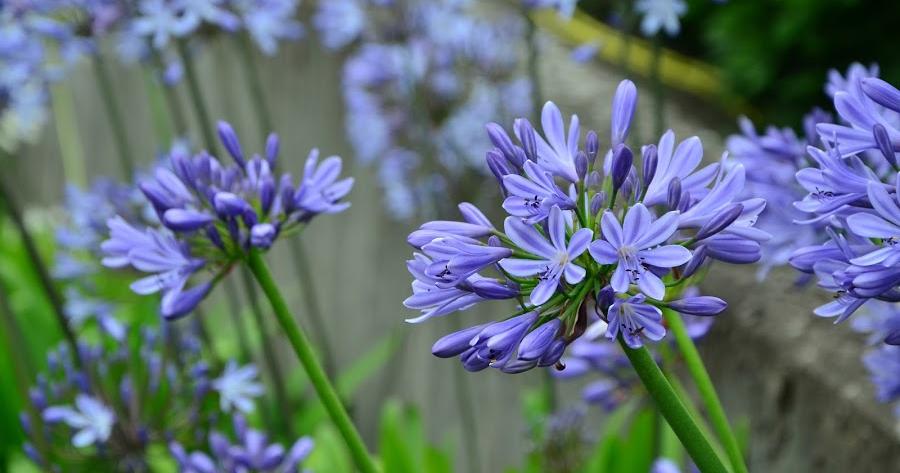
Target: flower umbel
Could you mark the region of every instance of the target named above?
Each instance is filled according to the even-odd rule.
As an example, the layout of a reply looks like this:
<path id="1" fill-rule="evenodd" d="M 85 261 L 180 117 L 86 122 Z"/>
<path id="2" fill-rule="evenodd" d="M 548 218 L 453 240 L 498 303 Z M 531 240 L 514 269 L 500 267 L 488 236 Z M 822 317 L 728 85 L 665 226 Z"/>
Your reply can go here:
<path id="1" fill-rule="evenodd" d="M 760 245 L 769 235 L 753 227 L 766 202 L 761 199 L 736 200 L 744 185 L 744 168 L 739 165 L 711 165 L 698 170 L 703 148 L 697 137 L 687 139 L 674 151 L 674 133 L 667 132 L 657 145 L 643 146 L 640 166 L 626 142 L 638 92 L 630 81 L 622 81 L 613 100 L 610 145 L 602 164 L 598 135 L 590 130 L 582 147 L 578 118 L 573 116 L 566 134 L 561 113 L 551 102 L 546 105 L 542 117 L 544 139 L 525 118 L 515 120 L 516 146 L 500 125 L 488 124 L 488 134 L 496 147 L 486 153 L 491 170 L 502 170 L 503 208 L 509 213 L 501 232 L 471 204 L 461 206 L 466 222 L 429 221 L 410 235 L 408 242 L 419 251 L 407 265 L 414 277 L 413 294 L 404 304 L 423 313 L 411 323 L 463 310 L 487 299 L 516 299 L 518 306 L 511 318 L 472 327 L 444 336 L 434 344 L 433 353 L 441 358 L 459 356 L 465 369 L 475 371 L 493 367 L 512 374 L 540 366 L 558 366 L 567 346 L 584 334 L 594 337 L 604 333 L 613 340 L 621 336 L 630 347 L 641 347 L 644 338 L 657 342 L 666 335 L 660 309 L 668 307 L 692 316 L 716 315 L 726 308 L 721 299 L 694 295 L 675 302 L 711 258 L 744 264 L 759 259 Z"/>

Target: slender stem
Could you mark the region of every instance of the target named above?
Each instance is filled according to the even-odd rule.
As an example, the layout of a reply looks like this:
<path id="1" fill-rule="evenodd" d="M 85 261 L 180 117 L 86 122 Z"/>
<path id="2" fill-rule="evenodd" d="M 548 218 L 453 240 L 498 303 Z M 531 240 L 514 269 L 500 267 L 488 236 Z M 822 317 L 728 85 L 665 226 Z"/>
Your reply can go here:
<path id="1" fill-rule="evenodd" d="M 317 297 L 307 255 L 300 239 L 291 239 L 290 247 L 295 266 L 304 296 L 304 300 L 312 334 L 317 343 L 327 374 L 332 378 L 336 373 L 336 365 Z M 265 140 L 268 133 L 274 131 L 269 109 L 265 100 L 265 94 L 254 58 L 253 47 L 251 40 L 247 34 L 240 34 L 238 39 L 243 67 L 252 97 L 252 101 L 260 139 Z"/>
<path id="2" fill-rule="evenodd" d="M 720 458 L 716 454 L 709 440 L 703 435 L 694 418 L 690 415 L 683 402 L 675 392 L 653 358 L 645 347 L 634 349 L 629 347 L 620 336 L 619 342 L 645 387 L 654 400 L 657 407 L 674 431 L 694 462 L 703 473 L 728 473 L 727 469 Z"/>
<path id="3" fill-rule="evenodd" d="M 190 95 L 194 108 L 204 144 L 209 152 L 215 155 L 217 148 L 216 141 L 212 130 L 213 124 L 210 118 L 206 104 L 203 98 L 202 93 L 196 73 L 195 67 L 189 52 L 186 40 L 177 40 L 177 48 L 183 63 L 186 78 Z"/>
<path id="4" fill-rule="evenodd" d="M 244 70 L 251 94 L 261 140 L 265 140 L 268 133 L 274 131 L 268 107 L 265 101 L 265 96 L 261 80 L 258 73 L 258 69 L 254 62 L 253 46 L 247 33 L 238 35 L 239 48 Z"/>
<path id="5" fill-rule="evenodd" d="M 331 377 L 336 376 L 336 363 L 321 311 L 309 261 L 301 240 L 297 238 L 291 240 L 290 247 L 304 299 L 307 313 L 313 336 L 316 340 L 319 351 L 323 359 L 323 363 L 327 374 Z"/>
<path id="6" fill-rule="evenodd" d="M 244 267 L 240 269 L 244 289 L 247 296 L 260 341 L 264 359 L 271 377 L 274 388 L 275 399 L 278 409 L 290 410 L 291 405 L 287 397 L 283 374 L 274 349 L 274 344 L 269 342 L 268 333 L 251 275 Z M 286 416 L 278 416 L 278 426 L 287 439 L 292 437 L 290 426 Z"/>
<path id="7" fill-rule="evenodd" d="M 250 269 L 272 305 L 275 314 L 297 357 L 307 374 L 320 399 L 335 425 L 345 440 L 356 466 L 364 473 L 377 473 L 378 469 L 371 458 L 361 437 L 344 407 L 333 385 L 329 380 L 304 332 L 300 328 L 290 311 L 269 270 L 259 250 L 252 249 L 247 260 Z"/>
<path id="8" fill-rule="evenodd" d="M 4 180 L 0 177 L 0 204 L 6 211 L 19 233 L 26 253 L 29 258 L 50 303 L 55 317 L 64 337 L 69 345 L 76 363 L 80 368 L 81 364 L 78 347 L 75 335 L 68 323 L 64 310 L 62 298 L 52 279 L 49 271 L 38 250 L 33 238 L 22 217 L 21 212 L 12 194 L 6 186 Z"/>
<path id="9" fill-rule="evenodd" d="M 121 166 L 127 180 L 133 179 L 135 169 L 131 155 L 124 123 L 117 101 L 113 92 L 113 82 L 106 67 L 101 54 L 97 53 L 93 57 L 93 63 L 97 81 L 98 90 L 101 96 L 109 125 L 112 131 L 114 140 Z"/>
<path id="10" fill-rule="evenodd" d="M 704 406 L 709 416 L 713 427 L 726 452 L 732 466 L 737 473 L 747 473 L 747 468 L 737 439 L 733 432 L 710 377 L 694 344 L 687 332 L 685 325 L 680 316 L 674 311 L 667 309 L 663 309 L 663 314 L 668 325 L 675 337 L 676 343 L 683 356 L 689 372 L 697 388 Z"/>

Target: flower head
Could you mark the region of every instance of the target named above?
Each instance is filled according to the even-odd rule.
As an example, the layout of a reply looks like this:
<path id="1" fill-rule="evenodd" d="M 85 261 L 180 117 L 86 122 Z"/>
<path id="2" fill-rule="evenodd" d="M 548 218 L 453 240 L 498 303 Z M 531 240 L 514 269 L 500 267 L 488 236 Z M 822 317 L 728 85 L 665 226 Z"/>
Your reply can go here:
<path id="1" fill-rule="evenodd" d="M 110 238 L 102 243 L 103 265 L 116 268 L 131 267 L 149 275 L 133 283 L 131 289 L 140 294 L 163 292 L 161 314 L 167 318 L 177 318 L 190 313 L 206 296 L 218 280 L 225 276 L 231 267 L 253 249 L 268 250 L 280 236 L 296 231 L 307 224 L 317 215 L 341 212 L 350 206 L 344 200 L 354 184 L 351 178 L 340 179 L 341 158 L 332 156 L 319 163 L 317 149 L 308 156 L 302 180 L 295 186 L 289 174 L 277 174 L 277 161 L 279 149 L 278 138 L 273 134 L 269 138 L 264 157 L 258 154 L 246 159 L 236 134 L 230 125 L 221 121 L 218 131 L 223 145 L 235 162 L 229 166 L 205 152 L 191 156 L 180 150 L 173 150 L 166 163 L 157 168 L 152 176 L 138 185 L 155 212 L 159 223 L 154 226 L 138 227 L 119 216 L 109 219 Z M 202 273 L 214 273 L 213 278 L 194 282 Z"/>
<path id="2" fill-rule="evenodd" d="M 43 413 L 43 420 L 50 423 L 63 422 L 77 431 L 72 440 L 72 444 L 76 447 L 85 447 L 96 444 L 101 444 L 109 439 L 115 418 L 114 414 L 111 409 L 98 400 L 88 395 L 80 394 L 76 397 L 74 408 L 70 406 L 52 406 L 45 409 Z"/>
<path id="3" fill-rule="evenodd" d="M 703 150 L 697 138 L 689 138 L 673 152 L 675 136 L 669 131 L 660 141 L 660 150 L 651 144 L 642 149 L 640 167 L 625 141 L 637 98 L 633 83 L 622 81 L 614 99 L 610 146 L 601 165 L 598 134 L 588 131 L 583 150 L 577 117 L 573 119 L 566 134 L 559 110 L 550 103 L 543 110 L 544 141 L 523 118 L 513 122 L 517 145 L 498 124 L 487 125 L 488 136 L 495 147 L 486 154 L 506 196 L 502 206 L 509 213 L 500 232 L 481 212 L 468 205 L 462 206 L 465 222 L 437 221 L 425 223 L 407 239 L 418 252 L 407 266 L 414 277 L 413 294 L 404 304 L 423 313 L 409 322 L 417 322 L 463 310 L 488 299 L 515 299 L 519 305 L 511 317 L 456 331 L 438 340 L 432 350 L 437 357 L 459 357 L 465 369 L 476 371 L 491 367 L 513 374 L 538 367 L 566 365 L 560 362 L 568 346 L 581 337 L 619 339 L 631 347 L 640 347 L 645 339 L 658 342 L 665 334 L 660 310 L 667 307 L 691 317 L 708 317 L 724 311 L 725 302 L 715 297 L 685 294 L 687 283 L 712 258 L 743 264 L 759 258 L 759 243 L 769 236 L 753 226 L 766 201 L 757 198 L 737 200 L 745 182 L 743 167 L 725 162 L 697 170 Z"/>
<path id="4" fill-rule="evenodd" d="M 258 374 L 255 365 L 250 364 L 239 368 L 233 360 L 226 365 L 225 370 L 220 377 L 212 381 L 211 387 L 219 392 L 221 408 L 226 412 L 234 410 L 247 414 L 251 413 L 256 408 L 253 399 L 263 394 L 263 386 L 256 379 Z"/>

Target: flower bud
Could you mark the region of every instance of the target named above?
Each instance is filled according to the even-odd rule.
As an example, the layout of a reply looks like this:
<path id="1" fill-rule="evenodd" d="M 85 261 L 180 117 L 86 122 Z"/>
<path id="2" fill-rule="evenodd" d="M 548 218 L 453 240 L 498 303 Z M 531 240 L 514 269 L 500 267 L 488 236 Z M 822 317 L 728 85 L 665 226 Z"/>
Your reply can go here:
<path id="1" fill-rule="evenodd" d="M 642 177 L 644 186 L 647 187 L 654 178 L 658 163 L 658 155 L 656 146 L 652 144 L 642 147 Z"/>
<path id="2" fill-rule="evenodd" d="M 583 151 L 579 151 L 575 157 L 575 164 L 576 172 L 580 180 L 584 178 L 587 172 L 588 166 L 588 159 L 586 155 Z"/>
<path id="3" fill-rule="evenodd" d="M 682 278 L 687 278 L 693 275 L 701 266 L 705 262 L 707 255 L 707 249 L 706 245 L 702 245 L 694 250 L 690 261 L 688 261 L 682 274 Z"/>
<path id="4" fill-rule="evenodd" d="M 213 199 L 213 205 L 221 217 L 236 217 L 243 214 L 248 209 L 252 210 L 249 204 L 242 198 L 230 192 L 217 192 Z"/>
<path id="5" fill-rule="evenodd" d="M 219 121 L 217 125 L 217 129 L 219 137 L 225 148 L 239 166 L 244 167 L 245 165 L 245 159 L 237 135 L 231 125 L 224 121 Z"/>
<path id="6" fill-rule="evenodd" d="M 261 223 L 254 225 L 251 229 L 251 245 L 258 248 L 267 249 L 271 247 L 277 235 L 277 230 L 275 226 L 269 223 Z"/>
<path id="7" fill-rule="evenodd" d="M 280 141 L 278 135 L 275 133 L 270 133 L 267 138 L 265 148 L 265 153 L 266 159 L 271 169 L 275 170 L 277 163 L 277 158 L 279 153 L 280 147 Z"/>
<path id="8" fill-rule="evenodd" d="M 593 216 L 600 212 L 606 203 L 606 195 L 605 191 L 600 191 L 591 198 L 590 205 L 590 211 Z"/>
<path id="9" fill-rule="evenodd" d="M 541 358 L 554 340 L 562 324 L 558 318 L 550 321 L 538 327 L 527 334 L 522 340 L 519 346 L 518 355 L 518 360 L 529 361 L 534 361 Z"/>
<path id="10" fill-rule="evenodd" d="M 615 149 L 612 160 L 612 171 L 611 169 L 613 189 L 615 191 L 619 190 L 624 183 L 632 168 L 633 159 L 633 155 L 630 149 L 626 145 L 618 144 Z"/>
<path id="11" fill-rule="evenodd" d="M 558 364 L 566 348 L 566 344 L 564 340 L 560 338 L 556 338 L 552 342 L 538 362 L 538 366 L 543 367 L 552 366 Z"/>
<path id="12" fill-rule="evenodd" d="M 212 286 L 210 282 L 207 282 L 197 285 L 189 289 L 180 291 L 172 291 L 168 292 L 163 296 L 160 308 L 161 315 L 168 320 L 176 319 L 188 314 L 195 309 L 198 304 L 206 297 Z"/>
<path id="13" fill-rule="evenodd" d="M 727 308 L 727 303 L 723 300 L 719 298 L 711 296 L 695 296 L 671 302 L 667 305 L 678 313 L 697 316 L 713 316 L 719 314 Z"/>
<path id="14" fill-rule="evenodd" d="M 501 125 L 491 122 L 485 126 L 490 141 L 499 151 L 503 157 L 510 160 L 514 159 L 515 150 L 514 150 L 515 146 L 505 130 Z"/>
<path id="15" fill-rule="evenodd" d="M 667 199 L 667 204 L 669 208 L 673 210 L 678 208 L 682 197 L 681 180 L 677 177 L 673 177 L 668 186 Z"/>
<path id="16" fill-rule="evenodd" d="M 205 213 L 193 210 L 177 208 L 172 208 L 165 212 L 162 219 L 162 223 L 168 228 L 177 232 L 189 232 L 198 230 L 209 224 L 213 221 L 213 217 Z"/>
<path id="17" fill-rule="evenodd" d="M 470 341 L 484 328 L 484 325 L 479 325 L 448 334 L 436 341 L 432 347 L 432 354 L 438 357 L 445 358 L 453 357 L 459 355 L 471 347 Z"/>
<path id="18" fill-rule="evenodd" d="M 587 134 L 585 144 L 585 149 L 587 154 L 588 162 L 593 163 L 596 159 L 598 155 L 599 151 L 599 139 L 597 134 L 594 130 L 590 130 Z"/>
<path id="19" fill-rule="evenodd" d="M 517 119 L 514 123 L 514 127 L 521 142 L 523 150 L 527 159 L 533 161 L 537 162 L 537 149 L 535 131 L 530 122 L 525 119 Z"/>
<path id="20" fill-rule="evenodd" d="M 696 240 L 702 240 L 719 233 L 725 229 L 735 221 L 742 214 L 744 209 L 743 205 L 739 203 L 735 203 L 723 209 L 711 218 L 700 228 L 695 237 Z"/>

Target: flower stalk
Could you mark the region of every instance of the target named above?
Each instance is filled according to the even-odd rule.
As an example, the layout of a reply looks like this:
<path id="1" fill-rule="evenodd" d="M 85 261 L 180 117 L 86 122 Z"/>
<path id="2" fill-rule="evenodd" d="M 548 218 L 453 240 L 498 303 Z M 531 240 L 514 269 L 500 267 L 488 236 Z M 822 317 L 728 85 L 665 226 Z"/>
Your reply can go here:
<path id="1" fill-rule="evenodd" d="M 683 356 L 689 372 L 697 388 L 704 406 L 709 415 L 713 427 L 726 452 L 732 467 L 736 473 L 748 473 L 740 447 L 728 420 L 709 375 L 693 342 L 688 334 L 684 323 L 679 315 L 670 309 L 663 309 L 663 315 L 674 336 L 678 347 Z"/>
<path id="2" fill-rule="evenodd" d="M 255 248 L 249 252 L 246 262 L 257 281 L 271 304 L 278 322 L 288 339 L 297 357 L 307 374 L 322 403 L 344 440 L 358 469 L 365 473 L 375 473 L 379 471 L 371 457 L 359 433 L 353 424 L 335 388 L 328 378 L 307 337 L 294 318 L 259 250 Z"/>
<path id="3" fill-rule="evenodd" d="M 646 348 L 642 347 L 636 349 L 629 347 L 624 338 L 620 335 L 618 341 L 648 392 L 654 400 L 657 408 L 666 420 L 700 471 L 704 473 L 725 473 L 729 471 L 714 450 L 710 441 L 703 433 L 696 421 L 687 410 L 683 401 L 676 393 Z"/>

